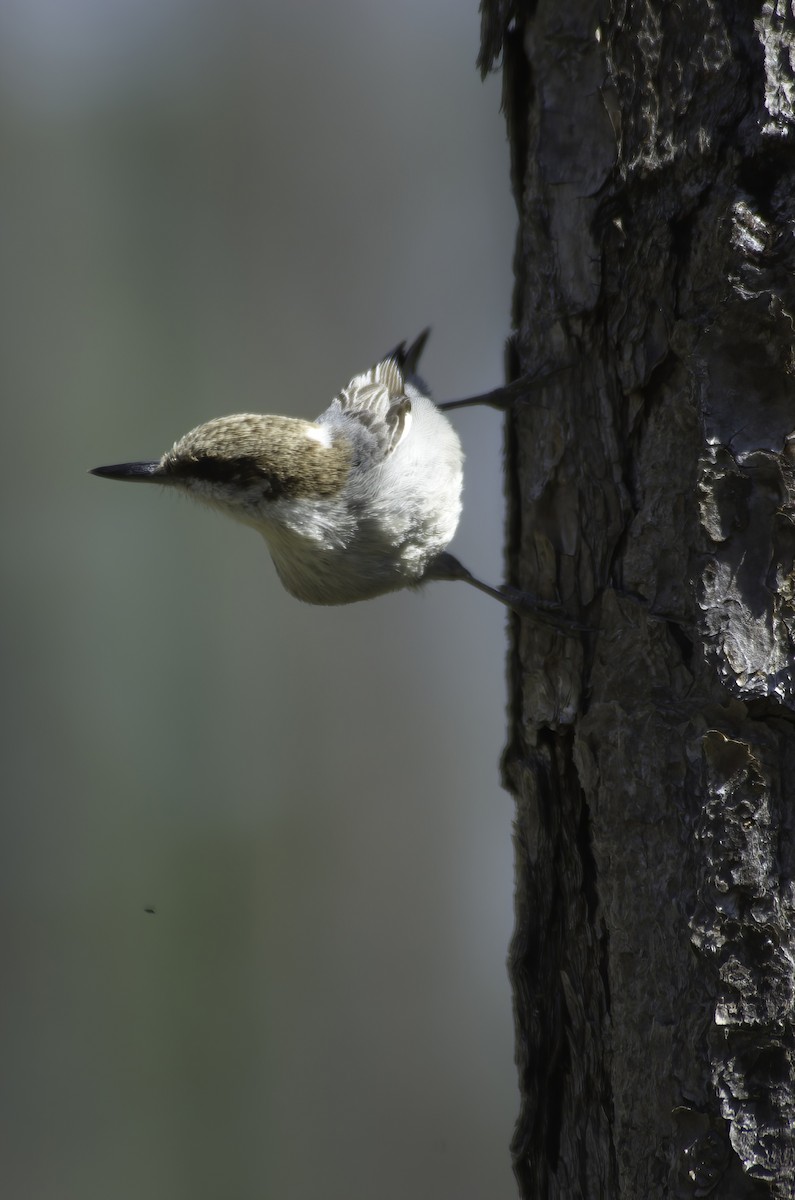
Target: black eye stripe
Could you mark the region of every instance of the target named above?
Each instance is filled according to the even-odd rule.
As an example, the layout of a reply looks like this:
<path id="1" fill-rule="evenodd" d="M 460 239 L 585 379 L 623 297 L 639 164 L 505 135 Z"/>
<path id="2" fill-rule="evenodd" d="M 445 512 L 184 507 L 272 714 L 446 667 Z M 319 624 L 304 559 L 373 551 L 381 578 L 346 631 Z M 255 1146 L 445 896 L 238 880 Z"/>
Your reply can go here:
<path id="1" fill-rule="evenodd" d="M 281 478 L 266 470 L 258 460 L 250 456 L 222 457 L 204 455 L 193 458 L 173 461 L 167 469 L 172 478 L 196 480 L 211 483 L 227 483 L 231 485 L 256 485 L 263 495 L 271 499 L 299 494 L 301 490 L 301 481 L 292 476 Z"/>
<path id="2" fill-rule="evenodd" d="M 253 457 L 223 458 L 212 456 L 201 456 L 196 458 L 174 461 L 169 468 L 169 473 L 176 477 L 199 479 L 208 482 L 240 482 L 267 479 L 267 475 Z"/>

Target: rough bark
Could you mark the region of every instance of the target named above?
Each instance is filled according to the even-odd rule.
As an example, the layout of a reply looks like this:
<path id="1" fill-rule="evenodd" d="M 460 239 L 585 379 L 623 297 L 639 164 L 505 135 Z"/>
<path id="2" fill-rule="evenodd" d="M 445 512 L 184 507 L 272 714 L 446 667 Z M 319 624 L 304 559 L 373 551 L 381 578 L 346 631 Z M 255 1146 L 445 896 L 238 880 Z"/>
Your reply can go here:
<path id="1" fill-rule="evenodd" d="M 526 619 L 514 619 L 512 656 L 512 730 L 503 771 L 516 800 L 517 922 L 511 957 L 522 1104 L 513 1145 L 516 1174 L 524 1197 L 789 1197 L 795 1194 L 794 904 L 795 684 L 793 661 L 795 394 L 795 154 L 795 20 L 789 3 L 733 0 L 568 0 L 483 0 L 482 68 L 501 66 L 519 221 L 511 376 L 550 367 L 547 385 L 514 407 L 507 420 L 510 580 L 561 604 L 595 631 L 568 636 Z"/>

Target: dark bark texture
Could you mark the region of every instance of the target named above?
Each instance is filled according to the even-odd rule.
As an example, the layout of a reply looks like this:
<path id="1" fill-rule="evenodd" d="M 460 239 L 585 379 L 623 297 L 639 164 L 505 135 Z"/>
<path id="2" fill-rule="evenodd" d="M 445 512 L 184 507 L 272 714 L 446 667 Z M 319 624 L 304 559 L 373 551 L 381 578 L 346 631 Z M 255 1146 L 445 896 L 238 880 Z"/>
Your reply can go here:
<path id="1" fill-rule="evenodd" d="M 522 1195 L 529 1198 L 788 1197 L 795 1195 L 795 810 L 795 576 L 795 152 L 795 21 L 790 0 L 602 0 L 483 0 L 482 69 L 501 68 L 519 220 L 511 376 L 549 368 L 547 381 L 514 406 L 507 420 L 510 580 L 551 599 L 594 630 L 569 636 L 526 618 L 513 620 L 512 729 L 503 772 L 516 801 L 517 922 L 511 957 L 522 1104 L 512 1149 Z"/>

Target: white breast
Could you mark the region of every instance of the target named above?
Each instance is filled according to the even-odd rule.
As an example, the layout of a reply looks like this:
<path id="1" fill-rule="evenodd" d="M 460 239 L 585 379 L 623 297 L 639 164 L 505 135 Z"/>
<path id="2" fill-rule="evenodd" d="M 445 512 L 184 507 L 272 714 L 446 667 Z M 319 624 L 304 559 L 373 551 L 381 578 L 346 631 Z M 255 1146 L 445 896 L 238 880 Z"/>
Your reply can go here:
<path id="1" fill-rule="evenodd" d="M 270 504 L 268 518 L 256 523 L 266 539 L 280 578 L 288 592 L 309 603 L 331 605 L 349 603 L 420 583 L 428 564 L 450 544 L 460 518 L 463 455 L 458 437 L 445 416 L 428 399 L 409 386 L 406 390 L 412 402 L 411 422 L 396 448 L 381 461 L 354 468 L 341 493 L 330 500 L 287 499 Z"/>

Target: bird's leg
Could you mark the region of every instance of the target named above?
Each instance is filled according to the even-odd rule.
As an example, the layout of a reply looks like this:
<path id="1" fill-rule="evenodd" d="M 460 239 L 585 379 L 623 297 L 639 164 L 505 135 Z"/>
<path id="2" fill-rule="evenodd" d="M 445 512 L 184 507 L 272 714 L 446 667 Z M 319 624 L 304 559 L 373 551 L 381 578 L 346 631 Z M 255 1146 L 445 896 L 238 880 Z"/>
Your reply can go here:
<path id="1" fill-rule="evenodd" d="M 590 627 L 571 619 L 561 612 L 559 605 L 526 592 L 507 584 L 497 588 L 487 584 L 473 576 L 453 555 L 443 551 L 433 562 L 426 571 L 424 578 L 436 580 L 460 580 L 468 583 L 520 614 L 528 616 L 566 632 L 588 631 Z"/>
<path id="2" fill-rule="evenodd" d="M 488 406 L 504 411 L 516 403 L 530 398 L 531 394 L 554 376 L 573 369 L 573 364 L 552 368 L 541 367 L 536 373 L 523 375 L 513 382 L 484 393 L 462 399 L 443 402 L 436 406 L 442 410 L 449 410 L 480 405 Z"/>

